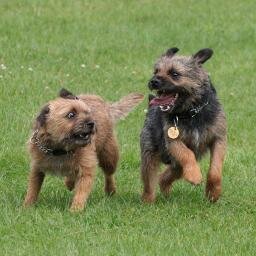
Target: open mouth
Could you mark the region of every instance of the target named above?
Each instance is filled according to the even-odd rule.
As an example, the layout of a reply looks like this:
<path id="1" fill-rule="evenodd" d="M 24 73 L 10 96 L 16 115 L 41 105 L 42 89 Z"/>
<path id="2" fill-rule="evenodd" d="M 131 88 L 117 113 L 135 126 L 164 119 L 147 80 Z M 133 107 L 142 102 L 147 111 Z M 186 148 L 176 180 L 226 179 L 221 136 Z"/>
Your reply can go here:
<path id="1" fill-rule="evenodd" d="M 90 137 L 91 133 L 87 133 L 83 132 L 81 133 L 77 133 L 73 135 L 73 137 L 74 139 L 79 140 L 86 141 L 90 139 Z"/>
<path id="2" fill-rule="evenodd" d="M 161 110 L 163 110 L 163 112 L 166 108 L 166 112 L 168 110 L 174 109 L 173 108 L 175 105 L 175 103 L 178 98 L 178 93 L 168 92 L 168 90 L 157 90 L 156 95 L 149 103 L 150 106 L 160 106 Z"/>

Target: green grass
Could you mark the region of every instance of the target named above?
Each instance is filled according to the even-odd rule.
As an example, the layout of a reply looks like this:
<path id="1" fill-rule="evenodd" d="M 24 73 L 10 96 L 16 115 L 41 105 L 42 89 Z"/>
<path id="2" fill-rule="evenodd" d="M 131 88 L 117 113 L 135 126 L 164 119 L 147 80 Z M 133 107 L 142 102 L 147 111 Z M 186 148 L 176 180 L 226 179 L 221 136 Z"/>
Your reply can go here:
<path id="1" fill-rule="evenodd" d="M 256 1 L 191 1 L 148 1 L 115 1 L 22 0 L 0 0 L 0 63 L 5 65 L 6 69 L 0 68 L 0 129 L 0 255 L 256 255 L 256 210 L 255 127 L 256 119 L 255 114 L 256 52 L 255 47 Z M 132 90 L 148 94 L 146 85 L 152 71 L 152 66 L 157 57 L 169 47 L 178 46 L 183 54 L 191 54 L 204 47 L 212 47 L 216 53 L 206 66 L 218 91 L 219 96 L 227 114 L 229 146 L 224 169 L 223 196 L 217 204 L 210 204 L 204 198 L 204 186 L 194 187 L 182 181 L 176 183 L 170 198 L 165 199 L 159 193 L 155 205 L 143 205 L 140 201 L 141 186 L 139 170 L 139 134 L 143 124 L 146 101 L 125 120 L 120 122 L 117 127 L 121 156 L 117 175 L 118 193 L 112 198 L 105 197 L 103 190 L 103 181 L 100 170 L 85 211 L 80 214 L 70 214 L 68 209 L 72 194 L 65 189 L 62 180 L 48 176 L 42 190 L 38 204 L 33 208 L 25 210 L 21 207 L 26 189 L 29 161 L 25 144 L 30 132 L 32 120 L 41 105 L 55 97 L 60 87 L 65 87 L 77 93 L 84 92 L 100 94 L 106 99 L 115 101 Z M 205 177 L 208 166 L 208 157 L 201 164 Z"/>

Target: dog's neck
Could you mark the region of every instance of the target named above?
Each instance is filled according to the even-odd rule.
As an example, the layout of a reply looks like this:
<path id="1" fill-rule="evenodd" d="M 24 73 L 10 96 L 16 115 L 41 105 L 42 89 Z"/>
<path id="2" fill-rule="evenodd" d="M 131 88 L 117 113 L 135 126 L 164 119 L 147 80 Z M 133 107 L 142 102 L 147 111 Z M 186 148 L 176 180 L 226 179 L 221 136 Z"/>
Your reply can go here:
<path id="1" fill-rule="evenodd" d="M 186 111 L 179 113 L 173 114 L 173 115 L 178 117 L 180 119 L 190 119 L 196 117 L 209 103 L 209 102 L 207 99 L 206 101 L 200 104 L 196 105 L 192 107 Z"/>
<path id="2" fill-rule="evenodd" d="M 74 152 L 74 150 L 70 150 L 68 151 L 64 149 L 60 148 L 56 148 L 54 149 L 49 147 L 42 143 L 37 136 L 38 132 L 38 130 L 36 130 L 33 134 L 30 140 L 30 143 L 36 145 L 39 150 L 43 153 L 47 155 L 54 156 L 59 156 L 72 155 Z"/>

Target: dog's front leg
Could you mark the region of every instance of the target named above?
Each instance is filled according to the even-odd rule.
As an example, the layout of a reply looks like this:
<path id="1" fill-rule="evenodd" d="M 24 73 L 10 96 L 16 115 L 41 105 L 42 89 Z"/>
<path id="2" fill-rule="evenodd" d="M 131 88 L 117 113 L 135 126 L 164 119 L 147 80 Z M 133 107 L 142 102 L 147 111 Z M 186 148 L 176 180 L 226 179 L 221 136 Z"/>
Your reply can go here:
<path id="1" fill-rule="evenodd" d="M 88 198 L 92 189 L 95 173 L 96 166 L 91 166 L 89 167 L 80 167 L 80 169 L 76 180 L 75 187 L 75 192 L 71 206 L 70 210 L 71 212 L 75 212 L 83 210 L 85 205 L 86 201 Z"/>
<path id="2" fill-rule="evenodd" d="M 142 182 L 143 180 L 144 190 L 142 196 L 142 200 L 147 203 L 151 203 L 155 201 L 155 192 L 156 186 L 158 179 L 157 173 L 159 168 L 160 163 L 158 155 L 156 155 L 156 153 L 146 151 L 142 153 L 141 174 Z"/>
<path id="3" fill-rule="evenodd" d="M 226 142 L 224 141 L 218 141 L 220 140 L 214 142 L 211 148 L 211 154 L 210 167 L 207 178 L 206 191 L 206 195 L 210 201 L 215 202 L 218 200 L 221 193 L 222 172 L 222 168 L 226 150 Z"/>
<path id="4" fill-rule="evenodd" d="M 25 207 L 27 207 L 31 205 L 37 201 L 38 195 L 40 191 L 45 175 L 45 174 L 36 168 L 34 167 L 33 166 L 29 175 L 27 192 L 23 205 Z"/>
<path id="5" fill-rule="evenodd" d="M 169 152 L 176 160 L 181 166 L 182 167 L 183 177 L 184 179 L 193 184 L 196 185 L 200 184 L 202 181 L 202 175 L 199 167 L 194 154 L 182 141 L 178 140 L 173 140 L 169 142 L 168 141 L 168 146 Z"/>

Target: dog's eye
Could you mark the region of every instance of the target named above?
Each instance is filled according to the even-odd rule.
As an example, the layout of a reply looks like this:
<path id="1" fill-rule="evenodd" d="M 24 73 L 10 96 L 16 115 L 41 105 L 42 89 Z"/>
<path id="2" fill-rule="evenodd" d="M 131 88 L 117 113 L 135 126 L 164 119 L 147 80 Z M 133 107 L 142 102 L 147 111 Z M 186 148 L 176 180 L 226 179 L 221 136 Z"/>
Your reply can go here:
<path id="1" fill-rule="evenodd" d="M 156 68 L 154 71 L 154 74 L 157 74 L 159 71 L 160 70 Z"/>
<path id="2" fill-rule="evenodd" d="M 75 117 L 76 115 L 76 113 L 74 112 L 70 112 L 65 116 L 69 119 L 71 119 Z"/>
<path id="3" fill-rule="evenodd" d="M 173 69 L 172 69 L 168 72 L 171 77 L 176 80 L 179 79 L 180 75 L 178 72 Z"/>

